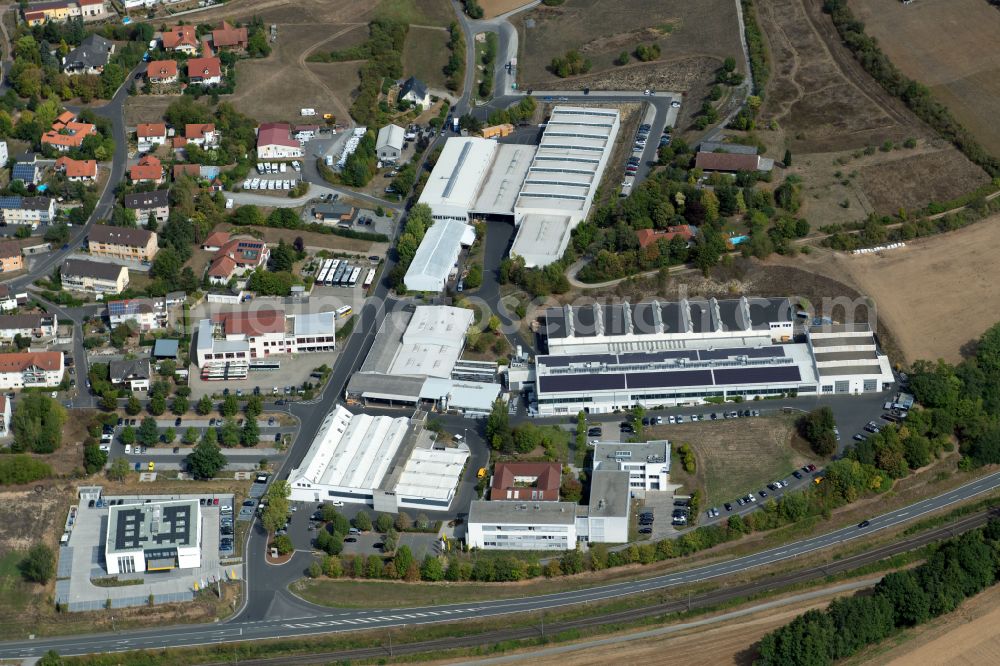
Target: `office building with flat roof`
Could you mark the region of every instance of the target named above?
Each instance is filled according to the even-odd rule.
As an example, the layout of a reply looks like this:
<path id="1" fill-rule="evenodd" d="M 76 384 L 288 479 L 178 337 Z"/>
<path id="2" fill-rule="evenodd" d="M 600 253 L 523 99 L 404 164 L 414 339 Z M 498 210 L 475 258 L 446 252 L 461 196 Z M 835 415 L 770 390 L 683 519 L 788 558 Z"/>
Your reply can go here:
<path id="1" fill-rule="evenodd" d="M 140 504 L 111 505 L 108 510 L 108 523 L 104 554 L 107 573 L 113 575 L 195 568 L 201 565 L 202 517 L 198 500 L 157 501 Z"/>

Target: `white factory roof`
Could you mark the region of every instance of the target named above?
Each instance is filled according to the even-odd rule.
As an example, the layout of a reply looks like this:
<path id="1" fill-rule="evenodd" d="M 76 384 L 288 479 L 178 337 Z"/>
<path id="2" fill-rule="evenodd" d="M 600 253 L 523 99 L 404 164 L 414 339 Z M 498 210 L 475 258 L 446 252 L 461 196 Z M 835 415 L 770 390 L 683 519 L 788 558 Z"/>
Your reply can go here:
<path id="1" fill-rule="evenodd" d="M 376 142 L 376 149 L 386 146 L 392 147 L 398 150 L 402 150 L 404 139 L 404 128 L 394 124 L 389 124 L 379 129 Z"/>
<path id="2" fill-rule="evenodd" d="M 327 335 L 335 333 L 335 324 L 336 316 L 334 312 L 320 312 L 322 313 L 303 314 L 295 315 L 293 330 L 295 336 L 308 335 Z"/>
<path id="3" fill-rule="evenodd" d="M 448 378 L 462 351 L 466 333 L 475 319 L 472 310 L 447 306 L 422 306 L 416 308 L 401 338 L 395 355 L 385 374 L 392 375 L 427 376 Z"/>
<path id="4" fill-rule="evenodd" d="M 441 291 L 459 255 L 462 245 L 471 245 L 475 239 L 475 229 L 461 221 L 450 219 L 437 220 L 426 232 L 404 277 L 406 288 L 417 291 Z"/>
<path id="5" fill-rule="evenodd" d="M 407 461 L 395 487 L 395 493 L 399 496 L 443 500 L 448 501 L 457 485 L 469 455 L 467 448 L 443 449 L 435 449 L 415 447 Z"/>
<path id="6" fill-rule="evenodd" d="M 468 412 L 486 413 L 490 411 L 502 388 L 500 384 L 448 379 L 439 377 L 428 377 L 421 388 L 420 395 L 421 399 L 437 401 L 447 397 L 447 407 Z"/>
<path id="7" fill-rule="evenodd" d="M 438 206 L 455 206 L 471 210 L 486 174 L 493 162 L 494 154 L 498 145 L 495 140 L 475 137 L 454 137 L 448 139 L 421 194 L 419 202 L 427 204 L 434 208 Z"/>
<path id="8" fill-rule="evenodd" d="M 371 489 L 378 487 L 389 468 L 406 435 L 409 421 L 405 418 L 393 418 L 385 416 L 354 415 L 342 406 L 336 406 L 324 421 L 301 465 L 291 473 L 289 480 L 293 487 L 299 482 L 304 481 L 314 486 L 335 486 L 347 488 Z"/>
<path id="9" fill-rule="evenodd" d="M 542 267 L 560 260 L 567 247 L 570 239 L 572 226 L 570 217 L 562 215 L 527 214 L 521 218 L 510 253 L 524 258 L 526 267 Z"/>
<path id="10" fill-rule="evenodd" d="M 472 210 L 481 214 L 494 214 L 511 215 L 519 192 L 524 181 L 536 152 L 535 146 L 517 144 L 500 144 L 495 154 L 494 160 Z"/>

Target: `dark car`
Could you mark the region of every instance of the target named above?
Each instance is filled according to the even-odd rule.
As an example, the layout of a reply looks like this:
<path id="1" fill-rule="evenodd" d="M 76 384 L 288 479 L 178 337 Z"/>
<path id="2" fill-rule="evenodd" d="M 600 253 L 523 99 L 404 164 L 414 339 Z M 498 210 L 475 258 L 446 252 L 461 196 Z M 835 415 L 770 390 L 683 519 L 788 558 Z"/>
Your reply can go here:
<path id="1" fill-rule="evenodd" d="M 733 509 L 733 507 L 731 503 L 728 502 L 724 504 L 724 507 L 727 512 L 731 512 Z"/>
<path id="2" fill-rule="evenodd" d="M 372 545 L 373 549 L 378 550 L 382 550 L 384 547 L 384 543 L 380 542 L 377 542 Z"/>
<path id="3" fill-rule="evenodd" d="M 763 490 L 763 489 L 759 491 L 759 495 L 763 498 L 766 498 L 768 495 L 766 491 L 766 490 Z"/>
<path id="4" fill-rule="evenodd" d="M 792 475 L 797 479 L 803 479 L 803 475 L 800 471 L 796 470 L 792 472 Z"/>
<path id="5" fill-rule="evenodd" d="M 274 441 L 277 442 L 281 442 L 282 440 L 282 434 L 280 433 L 276 433 L 274 437 Z"/>
<path id="6" fill-rule="evenodd" d="M 602 429 L 598 427 L 593 427 L 595 428 L 590 428 L 588 431 L 588 436 L 600 436 L 602 433 Z"/>
<path id="7" fill-rule="evenodd" d="M 345 543 L 355 543 L 357 542 L 357 538 L 355 537 L 346 537 L 344 540 Z"/>
<path id="8" fill-rule="evenodd" d="M 645 527 L 640 527 L 638 531 L 639 534 L 651 534 L 653 530 L 652 529 L 652 528 L 647 526 Z"/>
<path id="9" fill-rule="evenodd" d="M 175 427 L 177 427 L 181 426 L 182 422 L 182 418 L 181 417 L 177 417 L 175 420 Z"/>
<path id="10" fill-rule="evenodd" d="M 818 469 L 817 468 L 815 464 L 808 464 L 807 466 L 809 473 L 814 472 Z"/>
<path id="11" fill-rule="evenodd" d="M 858 528 L 864 528 L 869 526 L 870 525 L 870 521 L 866 519 L 859 523 Z"/>

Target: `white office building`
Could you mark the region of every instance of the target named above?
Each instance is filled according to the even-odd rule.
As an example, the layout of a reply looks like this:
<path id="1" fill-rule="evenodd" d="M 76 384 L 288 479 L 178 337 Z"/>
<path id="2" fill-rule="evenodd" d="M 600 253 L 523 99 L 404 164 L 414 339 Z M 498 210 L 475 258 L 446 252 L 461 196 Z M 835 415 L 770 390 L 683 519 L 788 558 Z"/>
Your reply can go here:
<path id="1" fill-rule="evenodd" d="M 467 447 L 447 448 L 437 443 L 434 434 L 407 418 L 353 414 L 342 406 L 336 406 L 326 417 L 300 466 L 292 471 L 289 477 L 292 501 L 306 502 L 340 501 L 373 506 L 376 511 L 395 512 L 405 509 L 444 511 L 450 506 L 469 455 Z"/>
<path id="2" fill-rule="evenodd" d="M 629 521 L 631 509 L 631 499 L 634 495 L 629 488 L 629 472 L 600 469 L 592 472 L 589 502 L 586 514 L 577 518 L 578 539 L 592 543 L 627 543 L 629 539 Z"/>
<path id="3" fill-rule="evenodd" d="M 641 497 L 645 491 L 663 491 L 668 490 L 670 465 L 670 443 L 666 440 L 655 440 L 642 443 L 628 443 L 612 442 L 595 444 L 594 450 L 593 469 L 597 471 L 623 471 L 628 473 L 627 485 L 630 491 Z"/>
<path id="4" fill-rule="evenodd" d="M 577 511 L 585 508 L 569 502 L 542 501 L 538 502 L 496 501 L 473 501 L 470 506 L 468 519 L 467 542 L 470 548 L 497 550 L 565 551 L 575 548 L 577 540 Z"/>
<path id="5" fill-rule="evenodd" d="M 157 501 L 148 503 L 115 505 L 109 507 L 107 532 L 104 554 L 107 573 L 112 575 L 196 568 L 201 565 L 202 517 L 198 500 L 179 500 L 175 501 Z"/>

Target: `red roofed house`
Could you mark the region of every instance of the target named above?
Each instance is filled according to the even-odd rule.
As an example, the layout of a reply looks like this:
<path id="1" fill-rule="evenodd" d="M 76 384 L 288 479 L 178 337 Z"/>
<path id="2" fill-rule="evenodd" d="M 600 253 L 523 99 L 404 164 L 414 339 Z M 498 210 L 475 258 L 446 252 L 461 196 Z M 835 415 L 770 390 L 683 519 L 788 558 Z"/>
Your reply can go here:
<path id="1" fill-rule="evenodd" d="M 669 241 L 675 237 L 680 237 L 689 242 L 695 233 L 689 225 L 672 226 L 665 230 L 643 229 L 636 231 L 637 238 L 641 247 L 644 248 L 662 239 Z"/>
<path id="2" fill-rule="evenodd" d="M 201 249 L 216 252 L 230 240 L 230 233 L 223 231 L 217 231 L 210 234 L 201 245 Z"/>
<path id="3" fill-rule="evenodd" d="M 561 465 L 555 461 L 545 463 L 499 463 L 495 465 L 490 491 L 489 500 L 546 501 L 558 501 L 561 482 Z"/>
<path id="4" fill-rule="evenodd" d="M 269 249 L 264 242 L 248 237 L 241 237 L 228 240 L 216 253 L 208 268 L 208 275 L 210 283 L 220 285 L 227 284 L 232 277 L 241 276 L 258 268 L 266 265 L 270 255 Z"/>
<path id="5" fill-rule="evenodd" d="M 46 352 L 24 352 L 0 354 L 0 390 L 17 389 L 28 387 L 56 387 L 62 382 L 64 370 L 64 354 L 60 351 L 48 351 Z"/>
<path id="6" fill-rule="evenodd" d="M 769 171 L 773 166 L 773 161 L 754 154 L 715 152 L 706 152 L 702 151 L 697 154 L 695 167 L 704 171 L 725 172 L 752 171 Z"/>
<path id="7" fill-rule="evenodd" d="M 136 132 L 138 148 L 139 152 L 148 152 L 155 149 L 156 146 L 165 144 L 167 137 L 167 129 L 165 123 L 141 123 L 137 125 Z"/>
<path id="8" fill-rule="evenodd" d="M 212 41 L 213 47 L 217 50 L 224 48 L 246 49 L 248 45 L 248 32 L 246 27 L 238 28 L 234 27 L 224 20 L 219 28 L 212 30 Z"/>
<path id="9" fill-rule="evenodd" d="M 147 66 L 146 76 L 150 83 L 171 83 L 178 81 L 178 72 L 177 61 L 171 60 L 158 60 L 149 62 Z"/>
<path id="10" fill-rule="evenodd" d="M 188 60 L 187 67 L 188 79 L 191 84 L 210 85 L 214 85 L 221 84 L 222 78 L 221 62 L 219 58 L 215 57 L 205 57 L 203 58 L 192 58 Z"/>
<path id="11" fill-rule="evenodd" d="M 142 182 L 153 182 L 157 184 L 162 183 L 164 179 L 162 165 L 159 159 L 154 156 L 146 155 L 141 158 L 137 164 L 130 167 L 129 172 L 130 179 L 133 183 Z"/>
<path id="12" fill-rule="evenodd" d="M 197 53 L 199 45 L 194 26 L 186 25 L 177 25 L 162 33 L 161 38 L 164 49 L 168 51 L 177 51 L 186 53 L 193 55 Z"/>
<path id="13" fill-rule="evenodd" d="M 263 123 L 258 127 L 257 144 L 257 157 L 263 159 L 286 159 L 302 157 L 303 151 L 300 142 L 291 136 L 291 126 L 286 123 Z"/>
<path id="14" fill-rule="evenodd" d="M 186 124 L 184 137 L 187 143 L 193 143 L 198 145 L 203 148 L 209 148 L 217 146 L 220 136 L 214 124 Z"/>
<path id="15" fill-rule="evenodd" d="M 56 171 L 63 172 L 70 182 L 92 181 L 96 179 L 97 173 L 97 165 L 96 160 L 74 160 L 65 156 L 56 159 L 55 167 Z"/>
<path id="16" fill-rule="evenodd" d="M 53 124 L 51 130 L 44 133 L 41 138 L 41 144 L 51 146 L 60 152 L 68 152 L 73 149 L 81 146 L 86 136 L 98 133 L 95 126 L 91 124 L 75 122 L 75 116 L 70 112 L 64 112 Z"/>

